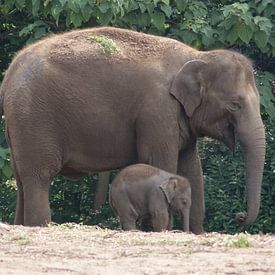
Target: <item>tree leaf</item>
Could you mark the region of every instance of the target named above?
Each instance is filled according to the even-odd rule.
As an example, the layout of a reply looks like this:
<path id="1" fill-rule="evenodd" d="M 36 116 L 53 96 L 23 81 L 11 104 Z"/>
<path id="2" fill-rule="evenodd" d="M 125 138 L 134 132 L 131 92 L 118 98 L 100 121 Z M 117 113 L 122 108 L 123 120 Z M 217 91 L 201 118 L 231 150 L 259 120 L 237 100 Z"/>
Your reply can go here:
<path id="1" fill-rule="evenodd" d="M 264 31 L 257 31 L 254 35 L 254 40 L 257 46 L 262 49 L 266 46 L 268 41 L 269 37 Z"/>
<path id="2" fill-rule="evenodd" d="M 79 3 L 75 1 L 77 0 L 68 0 L 68 5 L 69 9 L 71 9 L 75 14 L 74 13 L 73 17 L 76 23 L 77 22 L 78 22 L 79 19 L 75 19 L 78 17 L 77 13 L 79 13 L 80 8 L 78 4 Z M 72 18 L 71 21 L 73 21 Z"/>
<path id="3" fill-rule="evenodd" d="M 164 5 L 162 4 L 160 7 L 163 12 L 164 12 L 167 17 L 170 17 L 172 13 L 172 8 L 170 6 Z"/>
<path id="4" fill-rule="evenodd" d="M 231 29 L 227 34 L 226 38 L 227 40 L 231 45 L 237 40 L 239 36 L 238 31 L 236 28 L 231 28 Z"/>
<path id="5" fill-rule="evenodd" d="M 15 6 L 20 10 L 22 10 L 25 6 L 25 0 L 16 0 L 15 2 Z"/>
<path id="6" fill-rule="evenodd" d="M 3 174 L 8 178 L 11 178 L 12 174 L 12 171 L 9 164 L 7 163 L 5 163 L 4 167 L 2 169 Z"/>
<path id="7" fill-rule="evenodd" d="M 244 43 L 248 44 L 251 39 L 253 35 L 253 29 L 248 25 L 246 25 L 242 24 L 238 32 L 239 37 Z"/>
<path id="8" fill-rule="evenodd" d="M 80 14 L 72 13 L 71 12 L 70 19 L 72 23 L 73 23 L 74 27 L 78 27 L 80 26 L 82 22 L 82 18 Z"/>
<path id="9" fill-rule="evenodd" d="M 68 0 L 59 0 L 59 2 L 61 5 L 61 7 L 64 7 Z"/>
<path id="10" fill-rule="evenodd" d="M 108 2 L 104 2 L 102 3 L 98 6 L 98 7 L 101 13 L 106 13 L 110 8 L 110 4 L 106 3 Z"/>
<path id="11" fill-rule="evenodd" d="M 32 14 L 35 16 L 37 16 L 40 6 L 40 0 L 32 0 Z"/>
<path id="12" fill-rule="evenodd" d="M 1 147 L 0 148 L 0 157 L 5 160 L 7 159 L 9 153 L 9 149 Z"/>
<path id="13" fill-rule="evenodd" d="M 151 20 L 152 24 L 159 30 L 162 30 L 164 27 L 165 21 L 165 17 L 163 13 L 158 11 L 154 11 L 151 16 Z"/>
<path id="14" fill-rule="evenodd" d="M 176 0 L 175 3 L 176 1 L 176 6 L 179 11 L 181 12 L 185 11 L 186 8 L 188 3 L 188 0 Z"/>
<path id="15" fill-rule="evenodd" d="M 107 11 L 109 12 L 103 13 L 100 15 L 99 14 L 98 22 L 102 25 L 107 25 L 112 20 L 113 16 L 113 14 L 111 10 Z"/>
<path id="16" fill-rule="evenodd" d="M 182 33 L 181 36 L 183 41 L 189 45 L 190 45 L 196 40 L 197 36 L 196 34 L 191 31 L 185 30 L 180 33 Z"/>
<path id="17" fill-rule="evenodd" d="M 1 158 L 0 159 L 0 169 L 2 169 L 3 168 L 5 164 L 5 160 Z"/>

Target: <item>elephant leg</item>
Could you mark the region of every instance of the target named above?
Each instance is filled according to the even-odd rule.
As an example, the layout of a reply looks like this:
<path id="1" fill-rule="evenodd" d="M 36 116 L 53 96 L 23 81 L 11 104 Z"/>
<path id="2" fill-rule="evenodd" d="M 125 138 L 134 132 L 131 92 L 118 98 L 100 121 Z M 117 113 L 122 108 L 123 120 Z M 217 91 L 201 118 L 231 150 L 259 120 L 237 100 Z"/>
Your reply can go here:
<path id="1" fill-rule="evenodd" d="M 136 228 L 136 218 L 131 216 L 125 215 L 121 215 L 123 216 L 118 216 L 120 217 L 120 221 L 122 229 L 126 231 L 133 230 L 137 229 Z"/>
<path id="2" fill-rule="evenodd" d="M 16 181 L 17 189 L 17 194 L 16 207 L 14 223 L 16 225 L 24 225 L 24 196 L 22 184 L 19 177 L 14 160 L 13 159 L 13 155 L 12 150 L 10 154 L 11 162 L 11 167 Z"/>
<path id="3" fill-rule="evenodd" d="M 24 197 L 23 188 L 21 183 L 19 179 L 16 179 L 17 189 L 17 194 L 16 209 L 14 223 L 16 225 L 23 225 L 24 223 Z"/>
<path id="4" fill-rule="evenodd" d="M 152 222 L 153 230 L 156 232 L 165 231 L 163 230 L 168 230 L 169 226 L 169 215 L 168 211 L 156 211 L 156 212 L 152 214 Z"/>
<path id="5" fill-rule="evenodd" d="M 145 232 L 149 232 L 153 230 L 151 221 L 151 217 L 149 216 L 145 216 L 147 217 L 142 218 L 140 222 L 140 226 L 141 230 Z"/>
<path id="6" fill-rule="evenodd" d="M 42 155 L 38 158 L 36 154 L 34 154 L 23 160 L 19 156 L 16 165 L 17 174 L 20 180 L 20 191 L 18 200 L 19 204 L 17 214 L 18 217 L 24 217 L 24 221 L 23 225 L 28 226 L 46 226 L 51 220 L 49 201 L 49 190 L 50 184 L 54 178 L 59 172 L 61 169 L 61 163 L 59 158 L 56 153 L 48 154 L 48 158 L 46 152 L 38 152 Z M 44 156 L 44 158 L 40 157 Z"/>
<path id="7" fill-rule="evenodd" d="M 170 212 L 169 217 L 169 224 L 167 229 L 169 230 L 169 231 L 173 229 L 174 223 L 174 218 L 172 214 Z"/>
<path id="8" fill-rule="evenodd" d="M 190 221 L 190 228 L 193 233 L 198 234 L 203 233 L 203 222 L 205 210 L 204 197 L 204 188 L 203 177 L 200 159 L 197 150 L 196 144 L 193 144 L 193 146 L 184 151 L 180 152 L 179 156 L 178 165 L 178 174 L 186 177 L 189 179 L 191 186 L 191 198 Z"/>
<path id="9" fill-rule="evenodd" d="M 49 191 L 50 181 L 45 182 L 45 181 L 38 180 L 32 179 L 28 179 L 28 182 L 24 184 L 23 189 L 24 187 L 24 225 L 29 226 L 46 226 L 51 220 L 50 210 L 49 203 Z"/>

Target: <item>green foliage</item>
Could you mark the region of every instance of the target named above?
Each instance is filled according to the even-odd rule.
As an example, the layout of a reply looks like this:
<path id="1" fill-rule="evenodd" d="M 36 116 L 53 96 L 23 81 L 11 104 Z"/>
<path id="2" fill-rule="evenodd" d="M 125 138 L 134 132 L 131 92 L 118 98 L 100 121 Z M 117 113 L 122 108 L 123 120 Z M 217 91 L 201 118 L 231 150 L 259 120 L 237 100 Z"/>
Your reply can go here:
<path id="1" fill-rule="evenodd" d="M 103 53 L 109 54 L 113 54 L 117 52 L 118 52 L 118 48 L 114 41 L 104 36 L 100 35 L 91 35 L 86 37 L 88 38 L 86 39 L 92 40 L 96 42 L 100 45 L 100 49 L 99 51 Z"/>
<path id="2" fill-rule="evenodd" d="M 275 51 L 275 27 L 274 23 L 275 7 L 275 2 L 271 0 L 257 0 L 253 1 L 243 0 L 236 1 L 228 0 L 204 1 L 198 0 L 57 0 L 1 0 L 0 8 L 0 82 L 15 52 L 26 44 L 32 42 L 50 34 L 80 27 L 91 27 L 101 25 L 112 25 L 175 38 L 201 50 L 209 50 L 215 48 L 232 48 L 249 56 L 255 63 L 257 85 L 261 95 L 261 110 L 266 126 L 267 148 L 262 193 L 262 202 L 259 217 L 256 223 L 247 229 L 251 232 L 275 232 L 275 186 L 275 160 L 273 154 L 275 150 L 274 131 L 275 110 L 274 101 L 275 63 L 274 59 Z M 206 196 L 206 213 L 205 228 L 209 231 L 220 231 L 235 232 L 239 230 L 234 221 L 234 216 L 236 212 L 246 209 L 245 191 L 243 169 L 243 162 L 239 147 L 234 157 L 220 144 L 207 140 L 201 143 L 202 162 L 205 176 Z M 55 180 L 51 187 L 51 205 L 53 220 L 57 222 L 82 222 L 117 228 L 118 224 L 106 202 L 101 211 L 95 213 L 91 211 L 97 176 L 93 174 L 79 181 L 72 182 L 60 177 Z M 4 137 L 3 126 L 1 124 L 0 141 L 0 176 L 2 183 L 0 187 L 0 220 L 12 222 L 15 206 L 15 189 L 14 184 L 7 180 L 11 178 L 11 171 L 9 165 L 9 156 Z M 114 53 L 117 48 L 108 40 L 93 38 L 106 53 Z"/>

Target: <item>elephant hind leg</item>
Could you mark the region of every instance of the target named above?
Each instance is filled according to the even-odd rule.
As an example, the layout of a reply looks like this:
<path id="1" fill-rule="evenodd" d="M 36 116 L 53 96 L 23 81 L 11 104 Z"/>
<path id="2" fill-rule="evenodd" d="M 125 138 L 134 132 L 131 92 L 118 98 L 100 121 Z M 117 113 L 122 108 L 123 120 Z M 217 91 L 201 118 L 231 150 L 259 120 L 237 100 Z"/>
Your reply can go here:
<path id="1" fill-rule="evenodd" d="M 126 231 L 131 230 L 135 230 L 136 228 L 137 217 L 135 215 L 128 213 L 124 213 L 122 214 L 118 213 L 119 215 L 120 222 L 122 229 Z"/>
<path id="2" fill-rule="evenodd" d="M 61 164 L 52 158 L 51 160 L 46 158 L 43 160 L 27 159 L 18 163 L 19 165 L 16 164 L 18 193 L 17 198 L 17 202 L 15 222 L 17 224 L 22 224 L 26 226 L 44 226 L 48 224 L 51 220 L 50 210 L 49 203 L 49 188 L 51 182 L 61 169 Z"/>
<path id="3" fill-rule="evenodd" d="M 11 161 L 11 165 L 14 177 L 15 177 L 17 188 L 17 192 L 16 209 L 14 223 L 16 225 L 24 225 L 24 198 L 23 187 L 18 174 L 15 163 L 14 162 L 12 153 L 12 151 L 10 155 Z"/>
<path id="4" fill-rule="evenodd" d="M 123 230 L 127 231 L 136 229 L 136 220 L 134 218 L 126 217 L 120 217 L 120 222 Z"/>
<path id="5" fill-rule="evenodd" d="M 148 232 L 153 231 L 152 223 L 151 221 L 151 217 L 149 216 L 147 216 L 140 219 L 140 229 L 145 232 Z"/>
<path id="6" fill-rule="evenodd" d="M 19 179 L 17 178 L 16 177 L 17 190 L 17 194 L 16 209 L 14 223 L 16 225 L 24 225 L 24 197 L 23 188 L 21 183 Z"/>

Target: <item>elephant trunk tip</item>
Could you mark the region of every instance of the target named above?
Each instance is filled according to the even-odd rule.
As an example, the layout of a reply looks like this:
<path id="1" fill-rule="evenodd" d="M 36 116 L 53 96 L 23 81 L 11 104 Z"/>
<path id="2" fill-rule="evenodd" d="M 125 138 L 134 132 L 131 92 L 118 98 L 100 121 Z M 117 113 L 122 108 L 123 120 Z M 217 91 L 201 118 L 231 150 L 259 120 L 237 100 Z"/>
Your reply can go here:
<path id="1" fill-rule="evenodd" d="M 244 226 L 245 224 L 246 219 L 247 215 L 245 212 L 240 212 L 235 215 L 235 220 L 238 224 L 240 226 Z"/>
<path id="2" fill-rule="evenodd" d="M 240 226 L 245 226 L 250 225 L 254 222 L 256 218 L 250 219 L 249 220 L 248 216 L 246 212 L 240 212 L 235 215 L 235 220 L 238 224 Z"/>

